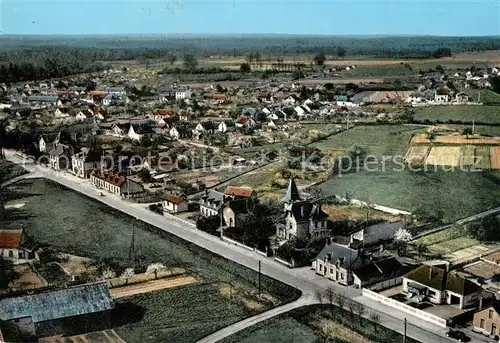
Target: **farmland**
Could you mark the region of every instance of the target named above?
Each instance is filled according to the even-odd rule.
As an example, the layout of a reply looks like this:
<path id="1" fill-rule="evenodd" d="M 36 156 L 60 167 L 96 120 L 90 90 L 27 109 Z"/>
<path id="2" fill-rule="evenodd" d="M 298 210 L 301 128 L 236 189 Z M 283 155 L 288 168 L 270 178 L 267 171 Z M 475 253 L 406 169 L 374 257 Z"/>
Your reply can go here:
<path id="1" fill-rule="evenodd" d="M 418 122 L 438 122 L 445 123 L 449 121 L 453 121 L 465 123 L 472 123 L 473 119 L 477 123 L 482 123 L 495 124 L 500 123 L 500 106 L 460 106 L 435 106 L 419 107 L 415 108 L 414 120 Z"/>
<path id="2" fill-rule="evenodd" d="M 460 147 L 432 147 L 425 163 L 430 165 L 447 166 L 458 166 L 460 161 Z"/>
<path id="3" fill-rule="evenodd" d="M 356 145 L 361 147 L 366 150 L 367 154 L 375 156 L 380 159 L 383 156 L 395 156 L 404 154 L 406 146 L 412 137 L 412 135 L 423 131 L 422 127 L 414 126 L 395 126 L 371 125 L 369 126 L 357 126 L 351 129 L 329 137 L 328 139 L 312 144 L 311 146 L 319 149 L 326 153 L 331 149 L 335 150 L 342 149 L 346 150 Z"/>
<path id="4" fill-rule="evenodd" d="M 140 342 L 153 338 L 153 342 L 193 342 L 218 329 L 256 313 L 290 300 L 298 295 L 295 290 L 263 275 L 261 284 L 266 293 L 260 301 L 254 296 L 257 291 L 257 273 L 217 256 L 190 243 L 163 232 L 56 184 L 39 179 L 23 180 L 8 188 L 7 198 L 22 200 L 27 205 L 17 210 L 19 215 L 5 223 L 6 227 L 18 227 L 23 224 L 28 234 L 40 244 L 46 244 L 69 253 L 105 261 L 119 272 L 129 266 L 128 253 L 134 227 L 136 259 L 138 266 L 145 266 L 151 263 L 160 262 L 168 268 L 179 267 L 183 268 L 201 283 L 131 297 L 119 301 L 120 307 L 133 306 L 139 309 L 132 314 L 135 322 L 123 324 L 114 330 L 129 343 Z M 221 290 L 221 284 L 231 284 L 231 297 Z"/>
<path id="5" fill-rule="evenodd" d="M 431 166 L 410 169 L 388 164 L 384 168 L 374 171 L 363 171 L 336 176 L 323 183 L 321 187 L 326 195 L 337 194 L 342 195 L 348 192 L 354 198 L 409 211 L 413 211 L 417 209 L 424 209 L 434 214 L 437 210 L 442 210 L 444 214 L 444 220 L 450 221 L 466 217 L 495 207 L 500 206 L 500 191 L 498 187 L 500 176 L 497 172 L 485 172 L 447 171 L 440 168 Z"/>

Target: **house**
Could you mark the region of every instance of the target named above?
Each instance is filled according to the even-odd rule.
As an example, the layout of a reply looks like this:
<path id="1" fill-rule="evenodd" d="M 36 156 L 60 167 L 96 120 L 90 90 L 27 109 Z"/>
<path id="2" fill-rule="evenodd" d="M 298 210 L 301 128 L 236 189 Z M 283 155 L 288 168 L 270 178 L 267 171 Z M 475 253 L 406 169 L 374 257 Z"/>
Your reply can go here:
<path id="1" fill-rule="evenodd" d="M 234 131 L 235 125 L 236 124 L 232 121 L 223 121 L 219 123 L 217 130 L 222 133 L 225 133 L 231 131 L 231 132 Z"/>
<path id="2" fill-rule="evenodd" d="M 26 263 L 35 260 L 39 260 L 38 253 L 32 249 L 29 245 L 29 239 L 25 233 L 23 228 L 17 229 L 0 230 L 0 256 L 12 260 L 15 264 L 22 263 Z"/>
<path id="3" fill-rule="evenodd" d="M 194 130 L 198 135 L 206 133 L 210 134 L 214 134 L 217 129 L 217 127 L 214 123 L 210 121 L 205 121 L 207 122 L 202 122 L 198 123 Z"/>
<path id="4" fill-rule="evenodd" d="M 76 115 L 75 117 L 77 121 L 84 122 L 87 118 L 87 116 L 81 111 L 79 111 Z"/>
<path id="5" fill-rule="evenodd" d="M 353 269 L 359 268 L 369 263 L 369 260 L 363 258 L 361 251 L 333 242 L 324 247 L 316 257 L 312 264 L 312 269 L 314 269 L 317 274 L 343 285 L 351 285 L 354 281 L 352 273 Z"/>
<path id="6" fill-rule="evenodd" d="M 215 216 L 219 214 L 221 209 L 227 199 L 224 194 L 215 190 L 205 190 L 205 194 L 201 197 L 200 202 L 200 214 L 205 217 Z"/>
<path id="7" fill-rule="evenodd" d="M 41 135 L 38 142 L 38 147 L 40 152 L 44 153 L 48 153 L 54 146 L 54 145 L 58 143 L 60 138 L 60 132 L 57 133 L 47 134 L 45 134 Z"/>
<path id="8" fill-rule="evenodd" d="M 166 213 L 176 213 L 188 211 L 188 204 L 187 200 L 183 197 L 182 196 L 174 195 L 169 193 L 165 193 L 163 200 L 163 212 Z"/>
<path id="9" fill-rule="evenodd" d="M 45 105 L 58 106 L 62 106 L 62 103 L 58 96 L 51 96 L 40 95 L 36 96 L 28 96 L 28 99 L 27 99 L 31 106 L 32 105 Z"/>
<path id="10" fill-rule="evenodd" d="M 424 102 L 426 98 L 425 99 L 425 94 L 418 92 L 412 92 L 414 93 L 410 93 L 410 94 L 406 100 L 407 103 L 411 103 L 414 104 Z"/>
<path id="11" fill-rule="evenodd" d="M 462 92 L 460 92 L 455 95 L 455 102 L 458 103 L 466 103 L 464 104 L 471 102 L 472 98 L 472 97 L 468 95 L 469 94 Z"/>
<path id="12" fill-rule="evenodd" d="M 82 284 L 57 290 L 45 291 L 0 299 L 0 320 L 15 324 L 22 333 L 39 337 L 45 337 L 58 335 L 67 333 L 62 328 L 70 328 L 75 329 L 87 322 L 106 322 L 110 320 L 109 311 L 114 308 L 114 303 L 105 280 L 94 283 Z"/>
<path id="13" fill-rule="evenodd" d="M 121 97 L 121 96 L 125 96 L 127 92 L 126 91 L 124 87 L 110 87 L 106 89 L 106 93 L 110 95 L 115 95 Z"/>
<path id="14" fill-rule="evenodd" d="M 298 189 L 293 179 L 290 179 L 289 185 L 284 200 L 285 223 L 284 227 L 278 227 L 277 232 L 278 239 L 288 240 L 294 237 L 303 238 L 312 237 L 316 238 L 321 237 L 326 237 L 327 229 L 327 214 L 321 210 L 321 205 L 313 204 L 306 200 L 301 200 Z"/>
<path id="15" fill-rule="evenodd" d="M 384 222 L 366 227 L 364 226 L 358 227 L 354 227 L 348 231 L 344 232 L 334 232 L 337 242 L 341 242 L 343 244 L 358 244 L 367 247 L 373 246 L 377 244 L 382 244 L 389 241 L 392 241 L 396 231 L 404 227 L 404 222 Z"/>
<path id="16" fill-rule="evenodd" d="M 100 154 L 87 148 L 82 148 L 81 152 L 78 153 L 71 156 L 71 163 L 72 171 L 74 175 L 82 178 L 89 178 L 91 171 L 98 168 L 100 164 L 101 158 Z"/>
<path id="17" fill-rule="evenodd" d="M 180 100 L 187 99 L 191 98 L 192 93 L 191 89 L 187 87 L 183 87 L 173 86 L 162 92 L 161 93 L 160 98 L 159 98 L 161 102 L 167 102 L 170 100 Z"/>
<path id="18" fill-rule="evenodd" d="M 379 282 L 400 277 L 408 272 L 409 266 L 402 263 L 395 257 L 391 257 L 378 260 L 376 260 L 366 263 L 362 266 L 358 267 L 352 269 L 353 283 L 355 287 L 360 288 L 366 287 Z"/>
<path id="19" fill-rule="evenodd" d="M 90 174 L 90 182 L 98 188 L 103 189 L 113 194 L 124 197 L 129 197 L 145 192 L 140 184 L 113 172 L 106 172 L 98 170 L 93 170 Z"/>
<path id="20" fill-rule="evenodd" d="M 133 124 L 131 123 L 128 130 L 127 137 L 133 140 L 139 141 L 143 136 L 149 136 L 149 137 L 154 133 L 153 129 L 150 125 L 146 124 Z"/>
<path id="21" fill-rule="evenodd" d="M 434 102 L 440 104 L 444 104 L 449 102 L 450 100 L 450 96 L 446 94 L 438 94 L 436 93 L 434 97 Z"/>
<path id="22" fill-rule="evenodd" d="M 251 198 L 242 198 L 228 201 L 224 207 L 222 211 L 223 218 L 225 223 L 227 227 L 239 227 L 241 224 L 240 217 L 241 219 L 241 214 L 248 214 L 253 206 L 253 202 Z"/>
<path id="23" fill-rule="evenodd" d="M 69 146 L 63 144 L 57 143 L 49 152 L 49 164 L 52 169 L 58 170 L 69 169 L 71 166 L 71 157 L 73 154 L 73 148 Z"/>
<path id="24" fill-rule="evenodd" d="M 406 274 L 403 278 L 403 292 L 407 294 L 411 297 L 415 297 L 421 299 L 426 299 L 430 302 L 436 304 L 440 304 L 444 303 L 456 306 L 461 309 L 468 308 L 475 305 L 479 299 L 480 286 L 456 274 L 435 266 L 423 265 Z"/>
<path id="25" fill-rule="evenodd" d="M 236 122 L 235 124 L 237 128 L 251 128 L 255 127 L 256 123 L 255 120 L 250 117 L 246 116 L 241 116 Z"/>
<path id="26" fill-rule="evenodd" d="M 168 135 L 172 138 L 176 140 L 183 139 L 190 139 L 193 135 L 193 134 L 192 130 L 184 126 L 178 126 L 172 128 L 168 131 Z"/>
<path id="27" fill-rule="evenodd" d="M 242 198 L 243 199 L 248 199 L 257 200 L 257 192 L 253 189 L 249 187 L 247 187 L 227 186 L 223 194 L 234 199 Z"/>
<path id="28" fill-rule="evenodd" d="M 68 113 L 63 113 L 59 108 L 54 111 L 54 117 L 57 118 L 66 118 L 70 116 Z"/>
<path id="29" fill-rule="evenodd" d="M 474 314 L 473 319 L 473 330 L 487 336 L 494 338 L 500 335 L 500 301 L 494 301 L 490 306 L 483 308 L 480 307 L 479 311 Z"/>

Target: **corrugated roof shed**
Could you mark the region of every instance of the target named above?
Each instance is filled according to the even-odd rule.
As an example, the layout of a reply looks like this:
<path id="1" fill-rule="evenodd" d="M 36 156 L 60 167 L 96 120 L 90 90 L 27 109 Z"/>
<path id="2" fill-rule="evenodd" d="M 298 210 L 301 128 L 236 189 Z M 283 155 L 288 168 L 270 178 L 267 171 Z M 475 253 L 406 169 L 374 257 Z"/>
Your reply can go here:
<path id="1" fill-rule="evenodd" d="M 3 299 L 0 302 L 0 320 L 9 320 L 18 318 L 31 317 L 35 323 L 57 319 L 82 315 L 113 309 L 114 305 L 106 281 L 102 282 L 80 285 L 56 291 Z"/>

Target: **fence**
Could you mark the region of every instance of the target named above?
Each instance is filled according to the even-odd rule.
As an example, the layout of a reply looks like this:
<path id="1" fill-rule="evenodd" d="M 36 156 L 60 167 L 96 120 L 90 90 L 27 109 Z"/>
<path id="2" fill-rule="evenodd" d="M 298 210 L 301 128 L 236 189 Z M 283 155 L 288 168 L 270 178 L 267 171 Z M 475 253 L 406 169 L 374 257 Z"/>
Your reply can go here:
<path id="1" fill-rule="evenodd" d="M 385 289 L 391 288 L 402 284 L 403 277 L 399 277 L 397 278 L 388 280 L 376 283 L 369 286 L 368 288 L 373 291 L 381 291 Z"/>
<path id="2" fill-rule="evenodd" d="M 246 249 L 251 251 L 255 251 L 255 249 L 246 245 L 243 244 L 231 239 L 225 236 L 224 235 L 223 240 L 227 242 L 235 245 Z"/>
<path id="3" fill-rule="evenodd" d="M 419 310 L 408 305 L 402 303 L 398 301 L 381 295 L 368 289 L 364 288 L 362 290 L 362 295 L 380 302 L 391 307 L 395 308 L 410 314 L 416 317 L 433 323 L 444 328 L 448 327 L 447 326 L 447 321 L 444 319 L 421 310 Z"/>
<path id="4" fill-rule="evenodd" d="M 166 212 L 163 212 L 163 214 L 164 216 L 177 221 L 178 222 L 192 228 L 196 228 L 196 224 L 180 218 Z"/>
<path id="5" fill-rule="evenodd" d="M 292 263 L 290 263 L 277 257 L 274 257 L 274 260 L 279 263 L 284 265 L 290 268 L 293 268 L 294 266 L 294 264 Z"/>

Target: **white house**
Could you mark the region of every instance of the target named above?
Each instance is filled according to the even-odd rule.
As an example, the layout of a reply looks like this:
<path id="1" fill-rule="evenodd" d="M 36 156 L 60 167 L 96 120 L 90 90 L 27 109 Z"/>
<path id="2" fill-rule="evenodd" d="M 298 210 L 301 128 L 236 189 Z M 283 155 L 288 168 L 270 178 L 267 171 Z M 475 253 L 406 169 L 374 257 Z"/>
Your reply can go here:
<path id="1" fill-rule="evenodd" d="M 218 127 L 218 131 L 222 133 L 226 133 L 228 129 L 227 124 L 223 121 L 219 123 Z"/>
<path id="2" fill-rule="evenodd" d="M 362 266 L 362 259 L 359 251 L 346 246 L 333 242 L 323 248 L 312 263 L 312 269 L 314 269 L 317 274 L 343 285 L 347 286 L 353 283 L 353 279 L 352 270 L 361 266 Z"/>
<path id="3" fill-rule="evenodd" d="M 175 89 L 175 99 L 177 100 L 186 99 L 190 98 L 192 93 L 190 89 L 188 88 L 177 88 L 179 89 Z"/>
<path id="4" fill-rule="evenodd" d="M 175 195 L 168 193 L 167 192 L 164 196 L 163 203 L 163 210 L 165 214 L 168 213 L 176 213 L 188 211 L 188 204 L 187 200 L 183 197 Z"/>
<path id="5" fill-rule="evenodd" d="M 83 122 L 84 121 L 88 118 L 87 117 L 82 111 L 79 111 L 76 115 L 76 120 Z"/>
<path id="6" fill-rule="evenodd" d="M 15 264 L 26 263 L 35 260 L 39 260 L 38 253 L 31 249 L 27 247 L 27 243 L 28 239 L 23 228 L 19 229 L 0 229 L 0 255 L 6 259 L 12 260 Z"/>
<path id="7" fill-rule="evenodd" d="M 65 113 L 63 113 L 60 109 L 56 109 L 54 113 L 54 117 L 57 118 L 66 118 L 70 116 L 69 114 Z"/>
<path id="8" fill-rule="evenodd" d="M 204 195 L 200 198 L 200 214 L 205 217 L 215 216 L 219 214 L 225 201 L 227 200 L 226 196 L 222 193 L 214 190 L 206 190 Z"/>
<path id="9" fill-rule="evenodd" d="M 66 145 L 57 143 L 49 152 L 49 163 L 50 167 L 56 170 L 65 170 L 71 167 L 71 157 L 73 154 L 72 148 Z"/>
<path id="10" fill-rule="evenodd" d="M 71 166 L 73 174 L 81 178 L 89 178 L 90 174 L 92 170 L 97 169 L 99 165 L 101 160 L 101 156 L 95 152 L 91 151 L 87 148 L 83 148 L 80 153 L 75 154 L 71 156 Z"/>

